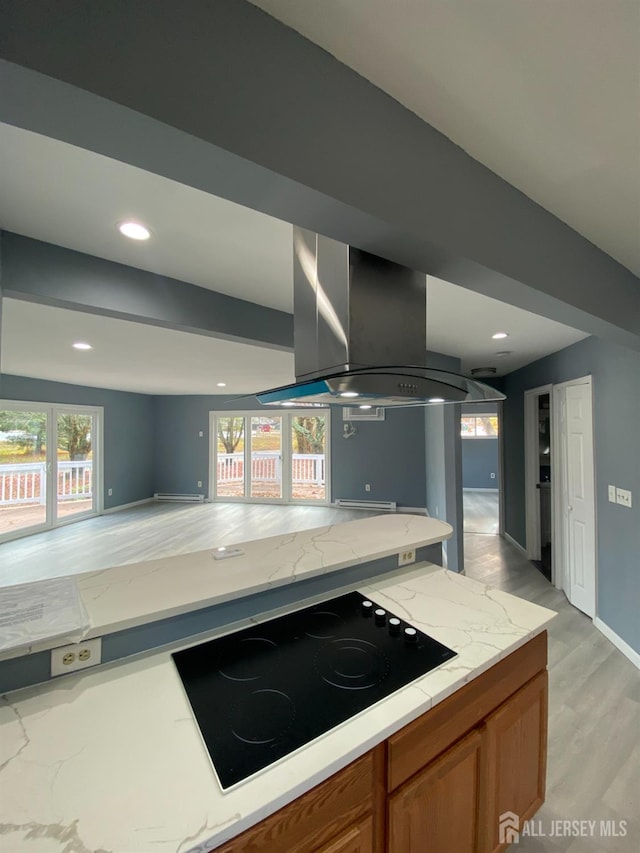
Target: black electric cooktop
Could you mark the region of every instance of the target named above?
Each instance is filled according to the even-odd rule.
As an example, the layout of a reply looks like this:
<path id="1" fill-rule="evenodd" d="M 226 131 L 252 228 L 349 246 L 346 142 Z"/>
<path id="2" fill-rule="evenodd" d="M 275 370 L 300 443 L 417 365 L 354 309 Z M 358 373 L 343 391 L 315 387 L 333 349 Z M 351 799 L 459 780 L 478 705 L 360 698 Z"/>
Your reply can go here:
<path id="1" fill-rule="evenodd" d="M 173 658 L 222 788 L 229 788 L 314 739 L 451 658 L 457 654 L 358 593 L 353 592 L 173 654 Z"/>

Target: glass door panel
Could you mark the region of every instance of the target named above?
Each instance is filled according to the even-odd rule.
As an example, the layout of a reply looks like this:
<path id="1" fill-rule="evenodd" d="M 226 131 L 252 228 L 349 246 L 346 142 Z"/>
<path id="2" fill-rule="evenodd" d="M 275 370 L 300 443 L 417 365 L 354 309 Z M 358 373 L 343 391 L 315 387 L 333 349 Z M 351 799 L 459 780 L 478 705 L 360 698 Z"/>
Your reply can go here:
<path id="1" fill-rule="evenodd" d="M 251 473 L 250 494 L 252 498 L 282 499 L 282 416 L 251 416 Z"/>
<path id="2" fill-rule="evenodd" d="M 56 423 L 56 520 L 62 521 L 69 517 L 95 511 L 94 467 L 94 443 L 96 432 L 95 415 L 74 411 L 57 412 Z"/>
<path id="3" fill-rule="evenodd" d="M 327 498 L 326 483 L 326 449 L 327 415 L 295 415 L 291 414 L 291 499 L 297 500 L 325 502 Z"/>
<path id="4" fill-rule="evenodd" d="M 28 528 L 46 525 L 48 521 L 47 508 L 47 440 L 48 418 L 46 411 L 0 409 L 0 537 L 17 533 Z"/>
<path id="5" fill-rule="evenodd" d="M 227 417 L 219 416 L 215 418 L 216 430 L 216 497 L 243 498 L 245 494 L 245 450 L 246 418 L 242 416 L 233 416 Z"/>

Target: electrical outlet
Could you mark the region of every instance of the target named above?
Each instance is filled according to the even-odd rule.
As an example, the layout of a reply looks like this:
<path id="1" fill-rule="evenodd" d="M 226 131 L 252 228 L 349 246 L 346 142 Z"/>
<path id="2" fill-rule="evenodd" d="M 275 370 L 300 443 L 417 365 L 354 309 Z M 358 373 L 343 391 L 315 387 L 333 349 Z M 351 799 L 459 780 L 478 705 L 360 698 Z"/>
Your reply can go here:
<path id="1" fill-rule="evenodd" d="M 199 432 L 199 436 L 200 438 L 204 437 L 204 433 L 201 429 Z"/>
<path id="2" fill-rule="evenodd" d="M 496 476 L 495 473 L 490 473 L 490 477 L 491 479 L 495 479 Z"/>
<path id="3" fill-rule="evenodd" d="M 617 487 L 616 492 L 616 502 L 621 505 L 631 509 L 632 506 L 632 494 L 630 490 L 625 490 Z"/>
<path id="4" fill-rule="evenodd" d="M 200 488 L 202 487 L 202 482 L 203 481 L 199 480 L 197 482 L 197 487 Z"/>
<path id="5" fill-rule="evenodd" d="M 366 492 L 370 492 L 371 490 L 371 485 L 368 483 L 364 485 L 366 486 L 364 487 Z"/>
<path id="6" fill-rule="evenodd" d="M 101 663 L 101 637 L 54 649 L 51 652 L 51 676 L 54 677 L 95 666 Z"/>
<path id="7" fill-rule="evenodd" d="M 108 496 L 112 496 L 113 494 L 113 490 L 114 489 L 110 488 L 108 490 Z"/>
<path id="8" fill-rule="evenodd" d="M 616 487 L 613 485 L 608 485 L 608 498 L 609 502 L 616 503 L 617 499 L 616 492 Z"/>
<path id="9" fill-rule="evenodd" d="M 400 552 L 398 556 L 398 566 L 400 567 L 414 563 L 416 560 L 416 553 L 415 549 L 411 549 Z"/>

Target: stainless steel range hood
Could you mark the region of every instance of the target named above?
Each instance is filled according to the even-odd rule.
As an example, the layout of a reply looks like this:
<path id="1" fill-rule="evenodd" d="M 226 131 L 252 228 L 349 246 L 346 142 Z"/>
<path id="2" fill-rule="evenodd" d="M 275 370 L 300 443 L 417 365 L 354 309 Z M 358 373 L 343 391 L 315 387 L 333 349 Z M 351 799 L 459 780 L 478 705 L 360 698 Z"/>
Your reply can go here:
<path id="1" fill-rule="evenodd" d="M 427 355 L 426 326 L 426 275 L 306 230 L 294 227 L 294 343 L 296 383 L 256 394 L 258 401 L 265 405 L 285 405 L 324 406 L 328 405 L 389 407 L 425 405 L 440 403 L 498 401 L 505 396 L 485 384 L 457 374 L 424 366 Z"/>

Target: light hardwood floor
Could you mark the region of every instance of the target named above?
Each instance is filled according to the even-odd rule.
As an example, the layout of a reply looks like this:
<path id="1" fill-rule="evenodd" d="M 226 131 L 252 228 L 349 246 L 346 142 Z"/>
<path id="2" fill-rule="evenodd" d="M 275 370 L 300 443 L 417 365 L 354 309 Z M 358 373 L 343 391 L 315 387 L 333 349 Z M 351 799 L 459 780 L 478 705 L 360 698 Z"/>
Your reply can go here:
<path id="1" fill-rule="evenodd" d="M 306 506 L 227 503 L 185 504 L 152 502 L 121 511 L 78 522 L 0 545 L 0 586 L 102 569 L 113 566 L 180 554 L 342 522 L 378 514 L 373 512 L 321 506 Z"/>
<path id="2" fill-rule="evenodd" d="M 465 574 L 556 611 L 558 615 L 549 627 L 549 740 L 546 802 L 535 817 L 548 836 L 524 838 L 510 849 L 529 853 L 564 851 L 568 853 L 636 853 L 640 848 L 640 672 L 593 625 L 590 619 L 570 605 L 562 592 L 557 591 L 511 544 L 496 536 L 466 534 L 465 539 Z M 585 837 L 548 837 L 556 820 L 597 820 L 617 820 L 627 820 L 627 838 Z"/>
<path id="3" fill-rule="evenodd" d="M 572 853 L 636 853 L 640 848 L 640 672 L 578 611 L 511 545 L 497 536 L 465 533 L 465 574 L 559 612 L 549 629 L 549 666 L 550 688 L 547 799 L 535 819 L 547 837 L 523 838 L 511 850 L 526 853 L 566 851 Z M 0 545 L 0 585 L 96 569 L 304 529 L 376 514 L 325 507 L 225 504 L 184 505 L 174 504 L 149 504 Z M 553 820 L 627 820 L 627 838 L 549 837 Z"/>
<path id="4" fill-rule="evenodd" d="M 463 505 L 464 533 L 489 534 L 497 534 L 499 527 L 499 496 L 497 491 L 493 492 L 478 490 L 463 490 Z"/>

